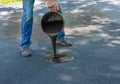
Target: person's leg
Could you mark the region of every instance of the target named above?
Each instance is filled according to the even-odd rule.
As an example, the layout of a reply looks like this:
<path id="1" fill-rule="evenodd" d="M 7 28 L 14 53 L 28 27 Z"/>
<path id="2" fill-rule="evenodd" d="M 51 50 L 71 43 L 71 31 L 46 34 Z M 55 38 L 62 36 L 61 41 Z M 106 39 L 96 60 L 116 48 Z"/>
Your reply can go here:
<path id="1" fill-rule="evenodd" d="M 23 0 L 23 13 L 21 25 L 21 37 L 22 37 L 20 45 L 21 47 L 21 52 L 22 56 L 30 56 L 31 54 L 31 50 L 29 46 L 31 45 L 31 39 L 30 41 L 32 32 L 33 19 L 33 15 L 34 1 L 36 0 Z"/>
<path id="2" fill-rule="evenodd" d="M 57 38 L 57 42 L 56 43 L 62 46 L 72 46 L 72 44 L 68 42 L 64 39 L 65 35 L 64 27 L 58 35 Z M 62 10 L 60 4 L 59 5 L 59 10 L 57 12 L 61 14 L 62 15 L 63 15 Z"/>
<path id="3" fill-rule="evenodd" d="M 33 18 L 33 13 L 34 1 L 36 0 L 23 0 L 23 13 L 21 25 L 21 35 L 22 39 L 20 45 L 23 47 L 32 45 L 31 44 L 31 40 L 30 40 L 32 32 Z"/>
<path id="4" fill-rule="evenodd" d="M 58 33 L 57 40 L 63 40 L 65 35 L 64 28 L 63 28 L 59 34 Z M 60 4 L 59 5 L 59 10 L 57 12 L 61 14 L 62 15 L 63 15 L 62 10 Z"/>

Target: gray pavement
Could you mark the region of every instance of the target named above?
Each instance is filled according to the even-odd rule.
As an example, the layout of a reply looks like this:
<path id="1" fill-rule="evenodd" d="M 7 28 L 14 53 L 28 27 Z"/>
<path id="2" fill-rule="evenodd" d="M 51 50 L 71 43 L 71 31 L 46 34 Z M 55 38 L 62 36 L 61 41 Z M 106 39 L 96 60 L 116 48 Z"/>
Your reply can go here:
<path id="1" fill-rule="evenodd" d="M 44 13 L 48 11 L 42 1 L 36 1 L 34 12 L 34 24 L 33 29 L 32 40 L 33 44 L 30 46 L 33 50 L 33 56 L 26 58 L 21 56 L 19 51 L 20 29 L 20 19 L 22 11 L 21 7 L 21 3 L 12 4 L 8 5 L 0 5 L 0 61 L 0 84 L 119 84 L 120 82 L 120 28 L 120 13 L 119 6 L 120 1 L 116 0 L 100 0 L 102 1 L 94 0 L 61 0 L 61 4 L 63 7 L 65 21 L 65 25 L 66 39 L 73 43 L 73 47 L 63 47 L 57 46 L 57 52 L 63 52 L 74 56 L 74 60 L 69 62 L 59 63 L 54 63 L 48 62 L 43 58 L 48 52 L 52 52 L 52 47 L 50 39 L 42 31 L 40 22 L 42 17 Z"/>

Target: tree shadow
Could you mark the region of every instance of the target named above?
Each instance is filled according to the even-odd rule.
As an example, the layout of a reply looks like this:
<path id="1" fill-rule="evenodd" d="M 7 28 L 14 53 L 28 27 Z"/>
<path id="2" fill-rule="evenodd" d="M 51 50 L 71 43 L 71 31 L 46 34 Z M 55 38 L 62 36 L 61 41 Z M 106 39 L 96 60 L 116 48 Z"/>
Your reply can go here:
<path id="1" fill-rule="evenodd" d="M 32 46 L 35 52 L 34 56 L 29 60 L 21 58 L 21 60 L 15 60 L 16 61 L 11 63 L 13 63 L 13 66 L 16 62 L 22 68 L 26 68 L 26 72 L 30 68 L 31 72 L 35 74 L 33 78 L 39 78 L 43 79 L 44 84 L 48 83 L 47 79 L 48 80 L 50 76 L 52 76 L 54 82 L 56 77 L 56 81 L 61 83 L 62 82 L 68 84 L 80 84 L 78 83 L 85 84 L 99 84 L 104 84 L 108 83 L 109 80 L 111 84 L 114 82 L 119 80 L 120 70 L 119 72 L 120 59 L 119 54 L 120 56 L 120 51 L 119 53 L 120 47 L 120 23 L 117 22 L 108 17 L 103 13 L 99 10 L 94 7 L 101 3 L 103 3 L 97 0 L 93 1 L 83 0 L 85 1 L 79 0 L 70 0 L 68 1 L 66 0 L 61 2 L 61 3 L 63 7 L 65 22 L 66 39 L 70 40 L 73 44 L 73 46 L 68 48 L 58 46 L 57 49 L 58 52 L 70 53 L 74 56 L 74 60 L 70 62 L 69 62 L 58 64 L 51 63 L 51 66 L 50 64 L 45 62 L 40 56 L 44 56 L 47 52 L 52 52 L 52 46 L 50 41 L 41 43 L 41 39 L 42 41 L 49 38 L 42 32 L 40 22 L 41 24 L 40 19 L 41 19 L 44 13 L 48 11 L 43 3 L 36 5 L 36 7 L 34 10 L 34 26 L 32 39 L 34 42 Z M 0 14 L 3 16 L 0 16 L 0 25 L 1 23 L 0 30 L 0 38 L 4 37 L 5 38 L 15 40 L 20 38 L 20 36 L 19 32 L 20 26 L 21 8 L 17 10 L 14 8 L 8 7 L 4 7 L 6 8 L 0 8 Z M 24 62 L 30 63 L 29 67 L 25 67 L 21 65 L 21 61 L 22 60 L 23 60 L 22 64 L 26 65 Z M 17 57 L 18 54 L 13 54 L 16 59 L 21 57 Z M 117 69 L 113 67 L 118 64 L 117 70 L 114 69 Z M 44 65 L 43 68 L 39 67 L 40 65 Z M 15 73 L 21 72 L 21 69 L 19 72 L 19 70 Z M 11 60 L 15 59 L 14 58 L 11 57 Z M 12 70 L 16 72 L 16 69 Z M 18 74 L 22 75 L 24 74 L 20 73 Z M 13 78 L 13 75 L 16 77 L 14 73 L 12 76 Z M 6 50 L 8 49 L 6 45 Z M 44 75 L 47 73 L 47 76 Z M 8 57 L 10 57 L 9 55 L 8 53 Z M 31 65 L 33 66 L 31 69 Z M 28 72 L 28 74 L 32 74 L 30 73 Z M 41 61 L 41 63 L 38 62 Z M 33 69 L 34 67 L 35 71 Z"/>
<path id="2" fill-rule="evenodd" d="M 106 37 L 106 41 L 110 40 L 110 38 L 112 38 L 110 44 L 113 40 L 117 39 L 119 42 L 119 29 L 115 29 L 115 28 L 119 28 L 119 23 L 113 21 L 109 18 L 103 13 L 98 9 L 96 8 L 95 7 L 100 4 L 102 4 L 105 6 L 100 6 L 102 7 L 109 6 L 109 7 L 113 6 L 117 6 L 113 4 L 108 4 L 109 1 L 104 2 L 96 1 L 89 2 L 85 1 L 81 1 L 73 0 L 75 1 L 69 0 L 70 1 L 66 0 L 60 2 L 63 7 L 64 16 L 63 16 L 65 19 L 66 34 L 67 32 L 74 36 L 78 35 L 84 36 L 85 33 L 86 37 L 92 38 L 92 35 L 94 38 L 92 39 L 97 40 L 102 36 L 104 40 Z M 0 9 L 1 13 L 0 14 L 3 16 L 0 16 L 0 18 L 1 28 L 0 28 L 2 36 L 11 37 L 16 37 L 19 39 L 20 37 L 19 32 L 21 17 L 21 8 L 15 9 L 17 8 L 7 7 L 1 7 Z M 37 39 L 41 36 L 40 34 L 41 32 L 38 32 L 38 30 L 39 28 L 39 31 L 42 31 L 40 22 L 42 17 L 45 12 L 49 11 L 46 7 L 42 1 L 40 4 L 35 5 L 34 14 L 35 17 L 34 22 L 34 26 L 35 28 L 33 30 L 33 39 L 40 41 L 40 40 Z M 44 39 L 44 37 L 40 38 L 43 39 Z M 96 39 L 95 38 L 95 37 L 99 37 Z M 41 33 L 45 35 L 43 32 Z M 106 5 L 104 5 L 105 3 Z M 47 37 L 46 35 L 45 37 Z"/>

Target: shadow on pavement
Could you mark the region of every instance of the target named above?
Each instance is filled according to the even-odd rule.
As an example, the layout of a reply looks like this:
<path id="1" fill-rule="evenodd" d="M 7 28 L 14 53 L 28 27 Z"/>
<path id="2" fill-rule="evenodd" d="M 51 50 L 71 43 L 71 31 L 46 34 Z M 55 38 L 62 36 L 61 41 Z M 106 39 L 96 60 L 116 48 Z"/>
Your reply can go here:
<path id="1" fill-rule="evenodd" d="M 48 37 L 42 32 L 41 27 L 40 21 L 43 14 L 48 11 L 42 3 L 41 2 L 41 6 L 37 5 L 36 6 L 34 10 L 34 25 L 32 38 L 33 42 L 32 46 L 31 46 L 33 50 L 33 56 L 28 58 L 25 58 L 20 55 L 18 45 L 19 47 L 20 33 L 20 26 L 21 8 L 17 10 L 18 9 L 12 8 L 0 8 L 0 21 L 1 26 L 0 27 L 0 62 L 0 83 L 3 84 L 119 84 L 120 82 L 119 77 L 120 79 L 120 56 L 119 58 L 120 51 L 119 53 L 120 47 L 120 23 L 116 22 L 115 20 L 108 17 L 100 10 L 96 8 L 98 5 L 102 5 L 102 2 L 99 2 L 95 0 L 90 2 L 80 0 L 69 1 L 69 2 L 66 0 L 61 2 L 64 11 L 66 38 L 66 39 L 70 40 L 73 44 L 73 46 L 71 47 L 63 47 L 57 46 L 57 52 L 62 52 L 67 53 L 73 55 L 75 59 L 72 61 L 64 63 L 56 64 L 58 63 L 49 63 L 44 60 L 44 56 L 49 52 L 52 52 L 52 46 L 50 41 Z"/>

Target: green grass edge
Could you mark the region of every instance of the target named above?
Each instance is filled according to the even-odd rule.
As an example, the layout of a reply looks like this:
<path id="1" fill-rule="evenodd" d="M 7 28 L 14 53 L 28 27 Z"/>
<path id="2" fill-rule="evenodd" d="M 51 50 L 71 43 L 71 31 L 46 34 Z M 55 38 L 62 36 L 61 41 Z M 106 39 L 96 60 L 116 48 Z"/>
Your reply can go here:
<path id="1" fill-rule="evenodd" d="M 17 2 L 22 2 L 22 0 L 0 0 L 0 4 L 7 4 Z"/>

